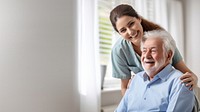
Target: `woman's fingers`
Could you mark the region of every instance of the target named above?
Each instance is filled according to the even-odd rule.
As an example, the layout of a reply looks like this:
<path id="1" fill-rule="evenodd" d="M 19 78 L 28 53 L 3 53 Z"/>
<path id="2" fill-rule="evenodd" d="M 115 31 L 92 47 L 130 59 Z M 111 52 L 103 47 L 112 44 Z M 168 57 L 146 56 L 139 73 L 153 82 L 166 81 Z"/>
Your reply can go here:
<path id="1" fill-rule="evenodd" d="M 187 77 L 183 79 L 182 80 L 183 83 L 188 83 L 194 81 L 192 77 Z"/>
<path id="2" fill-rule="evenodd" d="M 191 87 L 188 89 L 192 90 L 194 87 L 195 86 L 197 85 L 197 79 L 196 75 L 192 73 L 187 72 L 180 77 L 182 78 L 180 78 L 183 83 L 186 83 L 184 84 L 188 87 Z"/>
<path id="3" fill-rule="evenodd" d="M 192 74 L 188 72 L 186 72 L 186 73 L 182 75 L 180 79 L 182 80 L 186 78 L 192 77 Z"/>

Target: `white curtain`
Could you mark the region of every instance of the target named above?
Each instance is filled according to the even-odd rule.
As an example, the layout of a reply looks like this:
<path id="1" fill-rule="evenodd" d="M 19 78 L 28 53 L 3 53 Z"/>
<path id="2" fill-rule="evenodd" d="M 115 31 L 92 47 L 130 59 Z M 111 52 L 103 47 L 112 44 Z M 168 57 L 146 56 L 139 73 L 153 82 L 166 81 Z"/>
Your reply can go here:
<path id="1" fill-rule="evenodd" d="M 101 79 L 100 75 L 99 52 L 99 44 L 98 27 L 97 2 L 97 0 L 78 0 L 78 5 L 79 3 L 78 10 L 78 25 L 79 29 L 77 33 L 78 33 L 79 40 L 78 45 L 78 55 L 79 59 L 78 62 L 79 67 L 78 69 L 79 79 L 79 83 L 80 103 L 80 112 L 100 112 L 100 98 L 101 88 L 100 83 Z"/>
<path id="2" fill-rule="evenodd" d="M 168 30 L 168 19 L 167 14 L 168 16 L 167 9 L 167 0 L 135 0 L 135 2 L 134 6 L 136 10 L 139 14 L 140 15 L 145 18 L 158 24 L 167 30 Z"/>
<path id="3" fill-rule="evenodd" d="M 184 32 L 183 17 L 183 10 L 181 1 L 170 1 L 168 5 L 169 13 L 168 20 L 169 18 L 169 31 L 175 40 L 178 48 L 183 57 L 184 57 Z"/>

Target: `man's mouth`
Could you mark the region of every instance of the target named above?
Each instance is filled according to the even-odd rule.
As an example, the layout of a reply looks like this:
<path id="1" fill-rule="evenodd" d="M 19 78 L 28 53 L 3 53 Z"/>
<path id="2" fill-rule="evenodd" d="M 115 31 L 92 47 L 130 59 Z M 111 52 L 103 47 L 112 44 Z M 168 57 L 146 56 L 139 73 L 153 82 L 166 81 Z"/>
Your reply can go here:
<path id="1" fill-rule="evenodd" d="M 144 61 L 146 64 L 154 64 L 156 62 L 153 60 L 148 60 Z"/>

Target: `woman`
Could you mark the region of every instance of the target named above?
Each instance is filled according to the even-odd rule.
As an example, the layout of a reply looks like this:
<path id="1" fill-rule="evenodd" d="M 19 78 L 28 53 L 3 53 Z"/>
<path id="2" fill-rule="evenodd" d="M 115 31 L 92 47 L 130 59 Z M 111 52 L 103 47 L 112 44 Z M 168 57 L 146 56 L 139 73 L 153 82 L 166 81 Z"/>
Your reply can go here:
<path id="1" fill-rule="evenodd" d="M 129 5 L 121 4 L 123 5 L 119 5 L 113 9 L 110 13 L 110 20 L 114 28 L 122 37 L 115 44 L 112 50 L 112 59 L 113 77 L 122 79 L 121 80 L 121 91 L 123 96 L 127 88 L 129 81 L 131 78 L 131 72 L 132 70 L 135 74 L 143 70 L 140 59 L 141 54 L 140 45 L 141 40 L 145 31 L 149 31 L 159 29 L 165 30 L 163 28 L 158 25 L 146 20 L 137 14 L 137 12 Z M 172 65 L 177 69 L 184 73 L 182 77 L 181 78 L 182 82 L 187 83 L 186 86 L 191 86 L 191 90 L 193 89 L 196 84 L 197 86 L 197 77 L 185 64 L 181 55 L 178 50 L 177 48 L 176 50 L 172 61 Z"/>

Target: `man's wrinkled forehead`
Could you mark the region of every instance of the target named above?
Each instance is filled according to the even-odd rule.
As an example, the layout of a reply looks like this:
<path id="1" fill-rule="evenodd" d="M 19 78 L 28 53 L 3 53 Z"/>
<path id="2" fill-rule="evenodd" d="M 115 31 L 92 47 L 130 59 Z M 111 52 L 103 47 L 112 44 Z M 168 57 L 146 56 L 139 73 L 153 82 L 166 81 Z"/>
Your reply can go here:
<path id="1" fill-rule="evenodd" d="M 153 37 L 155 38 L 147 38 L 143 43 L 143 47 L 148 48 L 157 47 L 162 46 L 163 42 L 161 38 L 157 37 Z"/>

